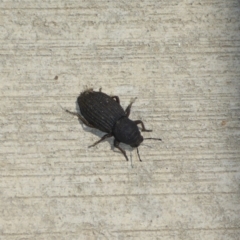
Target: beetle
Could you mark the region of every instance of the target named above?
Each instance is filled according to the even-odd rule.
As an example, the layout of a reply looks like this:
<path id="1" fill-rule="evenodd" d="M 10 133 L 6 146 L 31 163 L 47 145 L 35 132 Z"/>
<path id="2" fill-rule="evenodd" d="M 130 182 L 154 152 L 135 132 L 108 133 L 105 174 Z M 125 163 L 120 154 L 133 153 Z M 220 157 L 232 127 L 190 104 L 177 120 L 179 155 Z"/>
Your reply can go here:
<path id="1" fill-rule="evenodd" d="M 85 125 L 91 128 L 95 128 L 101 131 L 106 133 L 100 140 L 89 146 L 90 147 L 95 146 L 106 139 L 114 136 L 114 147 L 118 148 L 127 160 L 128 162 L 128 158 L 125 151 L 119 145 L 121 142 L 131 146 L 132 147 L 137 149 L 138 156 L 140 161 L 142 161 L 139 155 L 138 147 L 144 140 L 149 139 L 157 140 L 161 141 L 161 138 L 143 138 L 141 134 L 137 125 L 140 124 L 143 132 L 151 132 L 152 130 L 146 129 L 144 124 L 141 120 L 137 120 L 133 121 L 128 118 L 130 114 L 131 108 L 136 98 L 132 100 L 125 110 L 124 110 L 120 104 L 120 100 L 118 96 L 110 96 L 102 92 L 100 87 L 98 93 L 91 88 L 82 92 L 78 97 L 77 100 L 81 114 L 67 110 L 64 110 L 67 112 L 78 117 Z"/>

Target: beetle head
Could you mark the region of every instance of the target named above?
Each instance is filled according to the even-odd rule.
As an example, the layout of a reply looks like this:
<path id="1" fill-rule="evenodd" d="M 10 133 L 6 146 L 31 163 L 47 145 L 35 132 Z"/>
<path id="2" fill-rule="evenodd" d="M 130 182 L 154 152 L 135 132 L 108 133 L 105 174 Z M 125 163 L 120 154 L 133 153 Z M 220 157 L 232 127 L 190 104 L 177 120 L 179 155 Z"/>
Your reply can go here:
<path id="1" fill-rule="evenodd" d="M 139 146 L 143 141 L 144 140 L 139 131 L 139 135 L 135 142 L 133 144 L 129 145 L 134 148 Z"/>
<path id="2" fill-rule="evenodd" d="M 117 140 L 131 146 L 132 147 L 137 147 L 142 143 L 143 139 L 139 130 L 137 126 L 133 121 L 126 117 L 123 117 L 117 121 L 113 129 L 113 134 Z"/>
<path id="3" fill-rule="evenodd" d="M 131 146 L 131 147 L 136 148 L 137 148 L 138 158 L 139 156 L 139 161 L 142 161 L 139 153 L 138 147 L 143 141 L 144 140 L 156 140 L 161 141 L 161 139 L 159 138 L 143 138 L 140 132 L 138 127 L 137 127 L 136 123 L 126 117 L 123 117 L 117 121 L 113 129 L 113 134 L 116 139 L 117 140 Z"/>

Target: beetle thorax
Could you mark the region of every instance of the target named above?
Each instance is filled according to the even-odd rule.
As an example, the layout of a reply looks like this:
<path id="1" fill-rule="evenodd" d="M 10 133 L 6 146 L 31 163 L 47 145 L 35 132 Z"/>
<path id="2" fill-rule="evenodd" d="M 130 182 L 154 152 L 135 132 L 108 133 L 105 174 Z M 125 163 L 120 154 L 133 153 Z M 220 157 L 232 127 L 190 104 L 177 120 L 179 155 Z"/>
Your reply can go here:
<path id="1" fill-rule="evenodd" d="M 142 137 L 138 128 L 135 122 L 126 117 L 122 117 L 124 118 L 120 118 L 116 123 L 113 129 L 113 134 L 116 139 L 120 142 L 122 142 L 129 145 L 133 147 L 138 147 L 141 143 L 143 141 L 143 137 Z"/>

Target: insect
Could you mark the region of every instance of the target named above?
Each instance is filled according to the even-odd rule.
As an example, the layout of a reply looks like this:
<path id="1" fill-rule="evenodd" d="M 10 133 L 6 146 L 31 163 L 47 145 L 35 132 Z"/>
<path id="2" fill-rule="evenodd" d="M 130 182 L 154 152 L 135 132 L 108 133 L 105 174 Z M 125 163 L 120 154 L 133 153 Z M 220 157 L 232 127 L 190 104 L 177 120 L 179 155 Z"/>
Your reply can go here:
<path id="1" fill-rule="evenodd" d="M 138 156 L 140 161 L 142 161 L 139 154 L 138 147 L 144 140 L 149 139 L 157 140 L 161 141 L 161 138 L 143 138 L 141 134 L 137 125 L 141 125 L 142 132 L 150 132 L 153 130 L 147 130 L 144 124 L 141 120 L 137 120 L 133 121 L 128 118 L 130 114 L 131 108 L 136 98 L 132 100 L 125 110 L 120 106 L 120 100 L 118 96 L 110 96 L 102 92 L 100 87 L 99 92 L 93 91 L 93 89 L 89 89 L 81 93 L 77 99 L 77 100 L 81 114 L 65 110 L 69 113 L 78 117 L 85 125 L 89 127 L 98 129 L 106 133 L 100 140 L 89 146 L 90 147 L 95 146 L 106 139 L 114 136 L 114 147 L 120 150 L 128 162 L 128 158 L 125 151 L 119 146 L 121 142 L 131 146 L 132 147 L 137 149 Z"/>

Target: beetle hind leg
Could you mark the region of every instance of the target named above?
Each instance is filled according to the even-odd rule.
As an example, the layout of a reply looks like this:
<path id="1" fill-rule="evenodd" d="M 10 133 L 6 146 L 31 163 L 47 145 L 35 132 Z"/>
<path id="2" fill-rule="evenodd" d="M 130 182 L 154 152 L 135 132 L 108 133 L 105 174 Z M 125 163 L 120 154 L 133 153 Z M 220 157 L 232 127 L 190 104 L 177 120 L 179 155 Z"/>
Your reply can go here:
<path id="1" fill-rule="evenodd" d="M 98 144 L 108 138 L 113 136 L 112 133 L 107 133 L 109 134 L 106 134 L 99 140 L 93 144 L 88 147 L 88 148 L 96 146 Z"/>
<path id="2" fill-rule="evenodd" d="M 120 142 L 118 142 L 115 138 L 114 141 L 114 147 L 118 148 L 119 149 L 126 159 L 127 162 L 128 160 L 128 158 L 126 154 L 125 150 L 124 150 L 119 146 Z"/>

